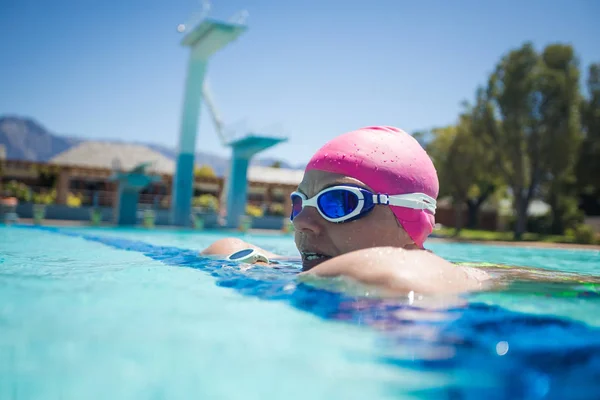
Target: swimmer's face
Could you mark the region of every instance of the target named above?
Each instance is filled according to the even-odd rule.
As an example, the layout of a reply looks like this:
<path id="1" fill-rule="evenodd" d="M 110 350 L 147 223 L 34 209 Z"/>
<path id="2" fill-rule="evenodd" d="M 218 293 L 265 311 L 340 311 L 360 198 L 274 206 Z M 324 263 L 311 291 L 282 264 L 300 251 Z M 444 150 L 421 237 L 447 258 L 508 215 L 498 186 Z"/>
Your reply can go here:
<path id="1" fill-rule="evenodd" d="M 307 270 L 330 258 L 357 250 L 374 247 L 386 246 L 405 247 L 413 243 L 411 239 L 400 225 L 389 207 L 378 205 L 368 214 L 356 220 L 343 223 L 333 223 L 324 219 L 315 207 L 305 207 L 293 220 L 295 231 L 295 243 L 302 256 L 303 269 Z M 298 187 L 298 191 L 311 198 L 327 187 L 342 184 L 351 184 L 372 191 L 368 186 L 356 179 L 346 176 L 318 170 L 311 170 L 306 172 L 302 181 Z"/>

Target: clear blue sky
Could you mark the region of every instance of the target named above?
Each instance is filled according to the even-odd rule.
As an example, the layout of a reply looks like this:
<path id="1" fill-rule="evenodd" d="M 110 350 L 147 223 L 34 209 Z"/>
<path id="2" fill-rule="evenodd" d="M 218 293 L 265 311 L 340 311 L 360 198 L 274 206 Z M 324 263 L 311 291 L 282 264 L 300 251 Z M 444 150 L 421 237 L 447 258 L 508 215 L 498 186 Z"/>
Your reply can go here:
<path id="1" fill-rule="evenodd" d="M 288 135 L 290 140 L 263 155 L 304 163 L 324 141 L 348 130 L 375 124 L 395 125 L 409 131 L 453 123 L 460 109 L 461 100 L 472 100 L 477 84 L 482 84 L 502 54 L 528 40 L 539 48 L 554 41 L 573 43 L 583 66 L 600 61 L 600 0 L 490 1 L 313 0 L 295 1 L 274 0 L 212 0 L 212 17 L 227 18 L 239 10 L 249 10 L 248 32 L 212 58 L 208 74 L 221 114 L 231 125 L 243 120 L 248 129 Z M 199 0 L 0 0 L 0 114 L 14 114 L 33 117 L 53 132 L 90 138 L 112 138 L 176 145 L 188 53 L 179 43 L 182 37 L 175 28 L 202 7 Z M 203 111 L 197 145 L 198 149 L 226 156 L 229 151 L 220 145 L 208 115 Z"/>

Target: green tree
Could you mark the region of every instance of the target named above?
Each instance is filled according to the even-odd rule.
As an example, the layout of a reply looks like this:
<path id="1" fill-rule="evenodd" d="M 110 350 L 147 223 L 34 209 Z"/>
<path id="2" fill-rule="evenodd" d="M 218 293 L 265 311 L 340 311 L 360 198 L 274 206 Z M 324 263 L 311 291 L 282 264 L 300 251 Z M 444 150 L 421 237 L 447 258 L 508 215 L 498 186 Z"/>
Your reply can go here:
<path id="1" fill-rule="evenodd" d="M 540 109 L 540 118 L 547 140 L 547 147 L 542 149 L 544 157 L 545 167 L 549 174 L 544 186 L 546 193 L 545 197 L 551 208 L 552 221 L 550 233 L 563 234 L 566 228 L 570 228 L 581 221 L 582 216 L 578 210 L 578 206 L 575 175 L 582 135 L 580 110 L 581 104 L 581 97 L 579 85 L 580 73 L 573 49 L 569 46 L 559 45 L 551 45 L 546 48 L 542 55 L 543 62 L 540 74 L 540 91 L 546 101 Z"/>
<path id="2" fill-rule="evenodd" d="M 577 169 L 577 183 L 578 189 L 582 196 L 595 204 L 595 208 L 600 208 L 600 97 L 600 63 L 590 65 L 588 72 L 587 84 L 588 98 L 582 102 L 582 124 L 584 135 L 583 143 L 580 150 L 580 154 Z"/>
<path id="3" fill-rule="evenodd" d="M 429 144 L 433 139 L 433 132 L 429 130 L 417 130 L 419 131 L 412 132 L 411 135 L 425 150 Z"/>
<path id="4" fill-rule="evenodd" d="M 476 99 L 474 107 L 465 102 L 468 113 L 468 125 L 467 125 L 471 151 L 471 155 L 474 159 L 473 162 L 474 168 L 471 172 L 473 178 L 473 182 L 469 190 L 466 202 L 468 211 L 468 218 L 467 227 L 473 229 L 478 227 L 480 207 L 488 200 L 493 197 L 497 198 L 505 192 L 506 184 L 503 178 L 495 166 L 494 151 L 487 146 L 486 140 L 480 136 L 478 112 L 486 102 L 485 92 L 479 88 L 476 93 Z"/>
<path id="5" fill-rule="evenodd" d="M 468 190 L 472 182 L 471 176 L 465 174 L 470 168 L 470 160 L 461 159 L 461 157 L 468 154 L 468 150 L 464 144 L 465 136 L 460 126 L 450 126 L 431 130 L 435 137 L 427 146 L 428 152 L 437 170 L 440 183 L 440 197 L 451 196 L 453 205 L 456 212 L 455 217 L 455 222 L 456 234 L 458 234 L 463 227 L 462 214 L 462 208 L 463 204 L 466 200 Z"/>
<path id="6" fill-rule="evenodd" d="M 213 169 L 213 168 L 208 165 L 202 165 L 200 166 L 195 168 L 194 171 L 194 176 L 198 178 L 212 178 L 216 177 L 216 175 Z"/>
<path id="7" fill-rule="evenodd" d="M 477 225 L 479 211 L 481 206 L 495 190 L 499 186 L 494 171 L 490 166 L 491 162 L 491 157 L 481 141 L 474 136 L 473 121 L 470 109 L 461 116 L 458 125 L 432 130 L 433 139 L 427 144 L 426 148 L 436 167 L 440 184 L 440 196 L 451 196 L 456 213 L 455 217 L 456 233 L 457 235 L 463 227 L 463 205 L 466 205 L 469 212 L 467 226 L 474 229 Z"/>
<path id="8" fill-rule="evenodd" d="M 272 163 L 271 168 L 281 168 L 282 166 L 282 162 L 277 160 Z"/>
<path id="9" fill-rule="evenodd" d="M 517 219 L 515 226 L 515 238 L 520 239 L 526 228 L 527 210 L 532 199 L 539 194 L 543 184 L 553 180 L 568 180 L 576 161 L 580 134 L 579 123 L 579 95 L 577 81 L 580 74 L 572 46 L 557 44 L 548 46 L 540 56 L 529 42 L 521 47 L 508 53 L 498 64 L 489 79 L 486 92 L 486 101 L 480 104 L 476 112 L 478 132 L 494 152 L 495 164 L 512 191 Z M 562 185 L 554 189 L 561 192 Z"/>

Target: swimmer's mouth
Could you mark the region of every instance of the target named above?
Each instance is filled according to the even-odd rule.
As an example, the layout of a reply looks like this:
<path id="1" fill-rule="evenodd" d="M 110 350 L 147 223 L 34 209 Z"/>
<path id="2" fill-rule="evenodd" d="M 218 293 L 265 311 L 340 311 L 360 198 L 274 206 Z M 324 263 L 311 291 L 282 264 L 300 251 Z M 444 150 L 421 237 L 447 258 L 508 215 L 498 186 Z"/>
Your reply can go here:
<path id="1" fill-rule="evenodd" d="M 324 254 L 312 252 L 302 252 L 301 254 L 302 258 L 302 262 L 304 270 L 308 270 L 325 261 L 333 257 Z"/>

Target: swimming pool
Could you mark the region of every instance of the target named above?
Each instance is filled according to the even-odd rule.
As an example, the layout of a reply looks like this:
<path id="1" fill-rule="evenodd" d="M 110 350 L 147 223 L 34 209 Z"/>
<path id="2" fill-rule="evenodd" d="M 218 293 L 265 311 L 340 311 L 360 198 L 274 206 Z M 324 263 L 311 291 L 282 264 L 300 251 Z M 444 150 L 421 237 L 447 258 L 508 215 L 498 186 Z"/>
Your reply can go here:
<path id="1" fill-rule="evenodd" d="M 415 308 L 408 299 L 386 300 L 368 297 L 367 293 L 349 295 L 297 282 L 295 266 L 280 269 L 254 268 L 243 272 L 234 264 L 197 258 L 196 252 L 223 235 L 218 233 L 196 233 L 165 230 L 0 227 L 0 399 L 306 399 L 523 399 L 587 399 L 600 397 L 600 293 L 598 287 L 575 284 L 520 284 L 503 291 L 466 296 L 465 303 L 447 303 L 439 298 L 436 311 Z M 600 252 L 511 248 L 431 242 L 427 247 L 452 261 L 488 261 L 599 275 Z M 296 255 L 292 238 L 275 235 L 246 236 L 253 243 L 284 255 Z"/>

